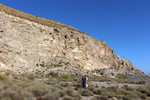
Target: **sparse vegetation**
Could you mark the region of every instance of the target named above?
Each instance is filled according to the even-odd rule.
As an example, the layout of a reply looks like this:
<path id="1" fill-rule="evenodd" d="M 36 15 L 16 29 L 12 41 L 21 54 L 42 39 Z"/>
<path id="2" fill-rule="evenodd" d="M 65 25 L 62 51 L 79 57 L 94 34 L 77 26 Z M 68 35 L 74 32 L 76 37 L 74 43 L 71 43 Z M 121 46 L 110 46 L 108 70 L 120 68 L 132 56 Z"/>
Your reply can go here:
<path id="1" fill-rule="evenodd" d="M 137 81 L 131 81 L 134 83 L 130 83 L 131 80 L 129 80 L 126 78 L 121 79 L 119 76 L 117 79 L 112 79 L 103 76 L 99 77 L 92 76 L 88 76 L 89 81 L 88 79 L 89 88 L 88 86 L 86 90 L 84 90 L 81 84 L 81 76 L 73 76 L 66 74 L 62 74 L 58 77 L 50 77 L 36 78 L 35 76 L 34 80 L 30 80 L 27 76 L 30 76 L 30 74 L 23 74 L 19 76 L 24 77 L 16 80 L 13 76 L 13 80 L 5 79 L 0 81 L 0 90 L 4 90 L 0 92 L 0 99 L 3 100 L 60 100 L 58 99 L 67 100 L 86 100 L 83 98 L 91 98 L 91 100 L 109 100 L 107 99 L 118 100 L 141 100 L 146 99 L 144 100 L 149 100 L 150 96 L 150 87 L 144 84 L 137 84 Z M 100 87 L 99 83 L 104 83 Z M 1 76 L 5 75 L 8 77 L 6 74 L 2 74 Z M 127 81 L 122 81 L 122 80 L 126 80 Z M 126 82 L 127 83 L 122 83 L 122 82 Z M 26 77 L 26 79 L 22 78 Z"/>

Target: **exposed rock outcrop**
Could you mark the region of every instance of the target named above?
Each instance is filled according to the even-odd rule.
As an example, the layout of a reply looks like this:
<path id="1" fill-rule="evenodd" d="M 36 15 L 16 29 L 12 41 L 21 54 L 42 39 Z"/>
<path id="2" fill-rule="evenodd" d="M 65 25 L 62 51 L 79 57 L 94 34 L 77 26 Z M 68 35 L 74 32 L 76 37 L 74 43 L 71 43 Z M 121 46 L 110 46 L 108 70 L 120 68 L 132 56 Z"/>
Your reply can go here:
<path id="1" fill-rule="evenodd" d="M 131 74 L 136 73 L 143 73 L 140 71 L 128 61 L 123 59 L 121 59 L 117 56 L 116 56 L 114 51 L 103 41 L 98 41 L 98 40 L 87 35 L 82 33 L 82 32 L 75 30 L 71 30 L 65 27 L 59 28 L 42 25 L 25 19 L 13 16 L 2 11 L 0 13 L 0 69 L 3 70 L 12 70 L 14 71 L 23 73 L 24 72 L 35 72 L 37 68 L 42 66 L 40 64 L 44 61 L 45 65 L 49 63 L 50 59 L 54 59 L 56 56 L 60 61 L 59 57 L 61 58 L 68 59 L 72 61 L 72 65 L 68 65 L 72 67 L 80 66 L 85 69 L 91 71 L 105 69 L 103 70 L 110 69 L 108 70 L 117 73 Z M 45 70 L 43 71 L 49 71 L 45 73 L 47 73 L 51 70 Z M 64 69 L 66 65 L 62 65 Z M 60 70 L 58 67 L 57 71 Z M 52 69 L 54 69 L 53 66 Z"/>

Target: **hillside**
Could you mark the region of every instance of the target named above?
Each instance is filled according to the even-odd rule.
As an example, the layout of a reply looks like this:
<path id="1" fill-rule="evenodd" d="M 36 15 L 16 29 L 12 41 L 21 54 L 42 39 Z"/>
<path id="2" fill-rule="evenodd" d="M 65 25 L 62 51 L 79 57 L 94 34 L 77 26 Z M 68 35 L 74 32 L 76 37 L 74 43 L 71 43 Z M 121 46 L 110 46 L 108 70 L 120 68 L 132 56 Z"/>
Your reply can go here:
<path id="1" fill-rule="evenodd" d="M 50 71 L 54 71 L 58 73 L 66 73 L 70 72 L 70 74 L 75 74 L 76 70 L 84 70 L 82 71 L 78 71 L 82 74 L 91 73 L 95 72 L 99 75 L 102 73 L 109 76 L 116 75 L 120 73 L 125 75 L 130 74 L 144 74 L 134 66 L 131 62 L 121 58 L 117 56 L 113 50 L 103 41 L 99 41 L 96 39 L 91 37 L 86 34 L 84 34 L 76 29 L 66 25 L 54 21 L 48 20 L 27 14 L 24 13 L 5 6 L 0 4 L 0 66 L 1 70 L 9 70 L 14 71 L 18 73 L 31 73 L 45 75 L 49 73 Z M 53 62 L 48 59 L 55 59 Z"/>
<path id="2" fill-rule="evenodd" d="M 48 20 L 27 14 L 5 6 L 0 4 L 0 100 L 150 100 L 150 78 L 134 66 L 130 61 L 123 59 L 116 55 L 114 51 L 109 47 L 105 41 L 100 41 L 96 39 L 91 37 L 84 33 L 74 28 L 55 21 Z M 87 89 L 84 89 L 81 83 L 82 75 L 87 75 L 88 79 L 87 83 L 88 85 Z"/>

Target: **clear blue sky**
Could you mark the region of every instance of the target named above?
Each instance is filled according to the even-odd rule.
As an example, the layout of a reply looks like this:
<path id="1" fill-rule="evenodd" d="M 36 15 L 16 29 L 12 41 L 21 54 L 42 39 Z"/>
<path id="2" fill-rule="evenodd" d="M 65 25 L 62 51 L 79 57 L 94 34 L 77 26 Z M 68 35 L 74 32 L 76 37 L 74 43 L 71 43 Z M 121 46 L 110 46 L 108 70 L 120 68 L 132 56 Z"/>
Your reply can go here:
<path id="1" fill-rule="evenodd" d="M 145 73 L 150 72 L 150 0 L 0 0 L 0 4 L 1 3 L 12 8 L 37 16 L 44 18 L 49 19 L 63 23 L 76 28 L 90 35 L 91 36 L 96 38 L 101 41 L 102 40 L 106 41 L 106 42 L 116 53 L 118 55 L 122 58 L 125 58 L 131 61 L 136 67 L 145 72 Z"/>

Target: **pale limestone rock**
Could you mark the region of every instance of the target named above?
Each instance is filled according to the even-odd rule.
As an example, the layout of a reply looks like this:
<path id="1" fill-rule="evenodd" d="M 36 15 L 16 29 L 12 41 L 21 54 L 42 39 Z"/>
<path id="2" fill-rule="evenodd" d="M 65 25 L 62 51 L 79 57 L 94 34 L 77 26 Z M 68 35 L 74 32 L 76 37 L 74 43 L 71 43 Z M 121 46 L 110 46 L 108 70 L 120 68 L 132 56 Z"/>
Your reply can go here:
<path id="1" fill-rule="evenodd" d="M 126 73 L 128 67 L 128 72 L 131 73 L 141 73 L 141 71 L 140 71 L 129 62 L 125 60 L 121 59 L 117 56 L 116 56 L 114 51 L 103 41 L 98 41 L 98 40 L 80 32 L 67 29 L 68 28 L 58 28 L 45 26 L 40 24 L 16 17 L 13 16 L 5 13 L 4 12 L 0 12 L 0 67 L 3 68 L 9 69 L 18 72 L 16 71 L 23 72 L 32 72 L 36 70 L 45 71 L 46 71 L 46 69 L 37 66 L 37 64 L 41 64 L 42 60 L 43 61 L 48 64 L 49 58 L 54 57 L 62 57 L 71 60 L 71 61 L 76 63 L 83 67 L 85 69 L 92 71 L 98 69 L 108 69 L 112 67 L 115 69 L 114 72 L 118 73 Z M 56 68 L 52 70 L 57 70 L 60 68 Z M 71 65 L 73 63 L 70 63 L 70 67 Z M 64 66 L 61 68 L 64 68 L 65 64 Z"/>

